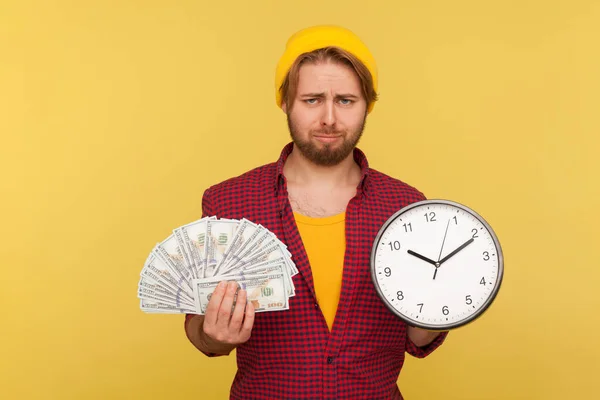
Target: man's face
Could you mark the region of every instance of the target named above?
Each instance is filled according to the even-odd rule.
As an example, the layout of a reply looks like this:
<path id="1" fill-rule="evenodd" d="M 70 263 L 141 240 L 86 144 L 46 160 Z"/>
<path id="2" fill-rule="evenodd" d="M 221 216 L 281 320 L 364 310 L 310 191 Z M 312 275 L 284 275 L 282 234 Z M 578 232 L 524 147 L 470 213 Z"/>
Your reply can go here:
<path id="1" fill-rule="evenodd" d="M 288 125 L 292 139 L 295 145 L 306 158 L 317 165 L 328 166 L 336 165 L 350 155 L 360 138 L 365 127 L 367 105 L 361 90 L 360 80 L 356 74 L 350 67 L 330 62 L 316 65 L 312 64 L 303 65 L 299 72 L 299 82 L 293 108 L 287 115 Z M 283 110 L 287 113 L 287 109 L 284 103 Z"/>

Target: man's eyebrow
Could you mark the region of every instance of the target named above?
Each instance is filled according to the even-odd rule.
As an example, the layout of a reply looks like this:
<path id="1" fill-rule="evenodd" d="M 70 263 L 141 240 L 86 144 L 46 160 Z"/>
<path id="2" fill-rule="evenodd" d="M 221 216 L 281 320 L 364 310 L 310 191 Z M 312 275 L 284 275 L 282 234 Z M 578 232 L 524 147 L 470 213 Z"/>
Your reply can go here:
<path id="1" fill-rule="evenodd" d="M 314 92 L 316 93 L 309 93 L 301 94 L 300 97 L 321 98 L 325 97 L 325 93 L 318 93 Z M 358 99 L 359 97 L 353 94 L 349 93 L 342 93 L 336 95 L 336 98 L 351 98 Z"/>

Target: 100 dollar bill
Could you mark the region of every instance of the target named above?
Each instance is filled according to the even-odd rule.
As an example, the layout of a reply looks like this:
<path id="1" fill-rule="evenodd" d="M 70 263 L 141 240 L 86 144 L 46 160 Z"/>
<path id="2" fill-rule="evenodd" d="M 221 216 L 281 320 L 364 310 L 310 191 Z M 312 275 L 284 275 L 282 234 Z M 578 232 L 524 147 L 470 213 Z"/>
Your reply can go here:
<path id="1" fill-rule="evenodd" d="M 247 290 L 247 301 L 252 303 L 256 312 L 284 310 L 288 310 L 288 292 L 285 282 L 286 276 L 282 273 L 274 273 L 248 278 L 240 276 L 216 277 L 193 280 L 194 292 L 196 303 L 196 309 L 199 314 L 204 315 L 213 292 L 217 285 L 223 280 L 232 281 L 236 281 L 241 289 Z"/>

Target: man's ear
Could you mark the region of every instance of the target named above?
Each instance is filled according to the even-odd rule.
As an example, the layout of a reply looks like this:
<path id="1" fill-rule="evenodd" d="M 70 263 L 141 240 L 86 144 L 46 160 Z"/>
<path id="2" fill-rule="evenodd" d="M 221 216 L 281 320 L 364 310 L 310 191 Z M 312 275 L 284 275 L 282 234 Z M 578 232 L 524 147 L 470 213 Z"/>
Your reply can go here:
<path id="1" fill-rule="evenodd" d="M 281 108 L 286 115 L 287 113 L 287 107 L 285 102 L 283 102 L 282 101 Z"/>

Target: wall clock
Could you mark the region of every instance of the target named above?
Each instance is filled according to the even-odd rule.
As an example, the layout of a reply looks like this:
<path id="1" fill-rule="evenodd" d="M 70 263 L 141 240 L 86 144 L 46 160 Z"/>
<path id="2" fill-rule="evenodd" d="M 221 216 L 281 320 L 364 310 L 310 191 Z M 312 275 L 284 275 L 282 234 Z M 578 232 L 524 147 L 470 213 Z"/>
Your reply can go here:
<path id="1" fill-rule="evenodd" d="M 409 204 L 395 213 L 380 228 L 372 247 L 370 268 L 373 282 L 380 298 L 390 310 L 409 325 L 431 330 L 449 330 L 470 323 L 483 314 L 493 302 L 500 288 L 504 270 L 502 249 L 497 237 L 491 227 L 478 213 L 466 206 L 450 200 L 430 199 Z"/>

